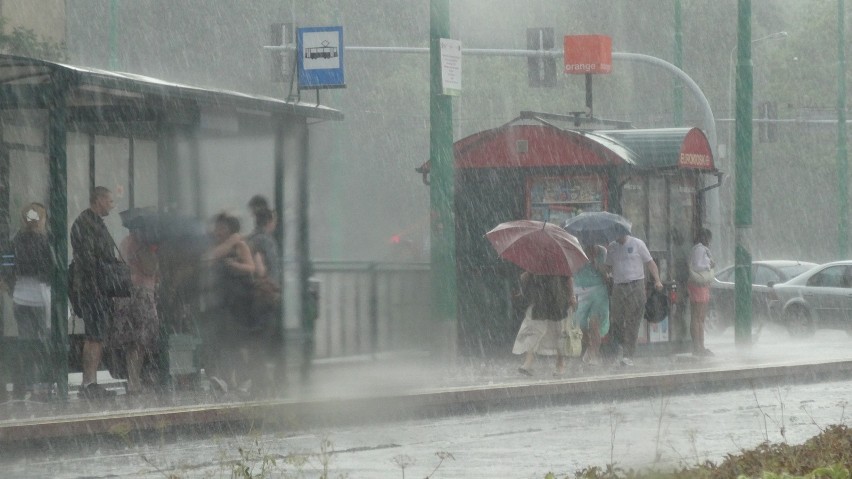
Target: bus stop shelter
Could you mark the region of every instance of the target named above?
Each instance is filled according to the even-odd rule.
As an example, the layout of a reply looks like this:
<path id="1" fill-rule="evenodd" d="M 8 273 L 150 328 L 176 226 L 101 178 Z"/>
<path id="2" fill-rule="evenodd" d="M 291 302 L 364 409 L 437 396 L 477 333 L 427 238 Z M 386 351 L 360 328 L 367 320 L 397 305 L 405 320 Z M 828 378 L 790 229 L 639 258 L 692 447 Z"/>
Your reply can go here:
<path id="1" fill-rule="evenodd" d="M 310 317 L 303 312 L 308 308 L 310 267 L 308 244 L 308 166 L 311 123 L 343 119 L 339 111 L 323 106 L 223 90 L 196 87 L 128 73 L 107 71 L 9 55 L 0 55 L 0 248 L 6 250 L 13 235 L 20 228 L 20 208 L 36 200 L 47 207 L 49 239 L 57 264 L 52 279 L 50 370 L 62 397 L 68 393 L 68 362 L 69 314 L 67 279 L 70 252 L 68 234 L 73 219 L 88 206 L 89 194 L 97 184 L 113 190 L 117 211 L 135 207 L 152 207 L 159 213 L 202 221 L 225 207 L 244 207 L 252 193 L 268 192 L 278 216 L 277 238 L 282 266 L 283 294 L 296 318 L 280 317 L 280 327 L 312 328 Z M 165 301 L 162 308 L 163 322 L 173 333 L 182 314 Z M 6 330 L 0 350 L 0 358 L 16 354 L 16 338 Z M 104 219 L 114 238 L 119 240 L 126 234 L 116 213 Z M 0 304 L 2 324 L 11 325 L 8 293 Z M 246 186 L 235 180 L 234 174 L 243 174 Z"/>

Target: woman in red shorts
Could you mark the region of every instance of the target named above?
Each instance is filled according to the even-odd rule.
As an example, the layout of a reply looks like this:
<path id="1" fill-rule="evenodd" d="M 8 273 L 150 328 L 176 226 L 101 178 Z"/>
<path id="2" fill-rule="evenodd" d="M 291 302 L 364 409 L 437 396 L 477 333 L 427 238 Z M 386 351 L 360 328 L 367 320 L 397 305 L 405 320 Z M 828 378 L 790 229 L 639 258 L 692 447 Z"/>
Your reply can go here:
<path id="1" fill-rule="evenodd" d="M 691 322 L 690 330 L 692 339 L 694 356 L 712 356 L 713 354 L 710 350 L 704 347 L 704 323 L 710 297 L 710 291 L 709 284 L 698 284 L 690 279 L 687 285 L 690 300 Z M 715 266 L 709 248 L 712 233 L 707 229 L 701 228 L 696 236 L 690 257 L 690 262 L 689 266 L 692 271 L 700 273 L 712 270 Z"/>

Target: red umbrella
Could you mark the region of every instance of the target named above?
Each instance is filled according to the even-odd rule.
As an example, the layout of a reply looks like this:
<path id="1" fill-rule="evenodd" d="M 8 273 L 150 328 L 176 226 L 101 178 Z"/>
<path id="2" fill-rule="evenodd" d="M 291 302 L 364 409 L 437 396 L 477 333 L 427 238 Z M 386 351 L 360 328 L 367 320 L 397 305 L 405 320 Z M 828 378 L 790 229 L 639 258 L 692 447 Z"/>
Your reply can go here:
<path id="1" fill-rule="evenodd" d="M 580 269 L 588 260 L 577 238 L 555 224 L 531 220 L 518 220 L 503 223 L 488 232 L 486 236 L 501 258 L 512 262 L 525 270 L 535 274 L 568 276 Z"/>

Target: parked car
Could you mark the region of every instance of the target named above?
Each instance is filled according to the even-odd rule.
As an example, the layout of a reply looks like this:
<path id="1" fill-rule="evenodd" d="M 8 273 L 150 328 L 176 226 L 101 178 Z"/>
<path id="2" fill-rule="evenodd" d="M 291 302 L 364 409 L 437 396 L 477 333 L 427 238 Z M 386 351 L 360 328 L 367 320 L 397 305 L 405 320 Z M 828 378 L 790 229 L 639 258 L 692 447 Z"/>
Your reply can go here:
<path id="1" fill-rule="evenodd" d="M 769 306 L 776 299 L 772 290 L 773 285 L 786 282 L 818 265 L 814 263 L 792 260 L 767 260 L 752 262 L 752 324 L 758 324 L 762 321 L 772 321 L 773 312 Z M 735 313 L 734 266 L 732 265 L 718 272 L 710 286 L 711 290 L 711 298 L 705 323 L 705 331 L 709 333 L 720 333 L 733 324 Z"/>
<path id="2" fill-rule="evenodd" d="M 834 328 L 843 329 L 852 334 L 852 278 L 852 260 L 825 263 L 783 283 L 776 284 L 771 288 L 775 298 L 774 307 L 783 319 L 792 336 L 811 336 L 817 328 Z"/>

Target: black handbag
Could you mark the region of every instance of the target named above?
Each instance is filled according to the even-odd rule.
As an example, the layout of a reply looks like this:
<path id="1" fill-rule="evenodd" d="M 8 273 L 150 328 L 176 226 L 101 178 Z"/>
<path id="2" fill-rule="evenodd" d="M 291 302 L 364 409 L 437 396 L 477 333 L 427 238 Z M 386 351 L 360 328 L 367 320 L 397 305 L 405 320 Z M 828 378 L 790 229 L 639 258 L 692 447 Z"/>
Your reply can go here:
<path id="1" fill-rule="evenodd" d="M 129 297 L 131 289 L 131 273 L 129 265 L 123 261 L 118 261 L 114 262 L 103 264 L 102 270 L 101 285 L 106 295 L 110 297 Z"/>
<path id="2" fill-rule="evenodd" d="M 113 240 L 113 244 L 118 254 L 119 259 L 103 264 L 102 267 L 100 282 L 101 287 L 105 294 L 110 297 L 129 297 L 131 294 L 131 273 L 130 266 L 125 262 L 120 250 Z"/>
<path id="3" fill-rule="evenodd" d="M 645 308 L 645 312 L 644 316 L 648 323 L 659 323 L 668 317 L 670 304 L 668 296 L 665 293 L 653 290 L 649 295 L 646 301 Z"/>

